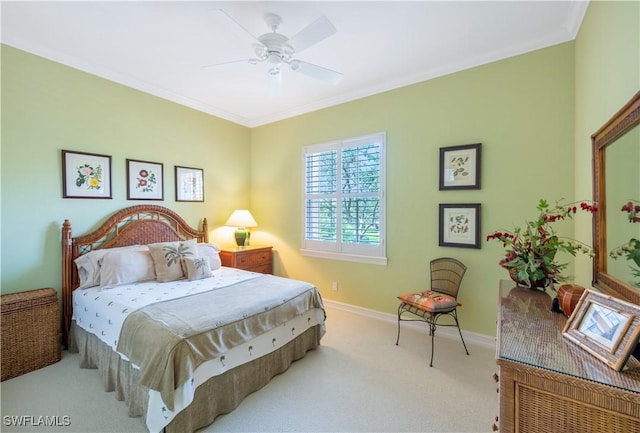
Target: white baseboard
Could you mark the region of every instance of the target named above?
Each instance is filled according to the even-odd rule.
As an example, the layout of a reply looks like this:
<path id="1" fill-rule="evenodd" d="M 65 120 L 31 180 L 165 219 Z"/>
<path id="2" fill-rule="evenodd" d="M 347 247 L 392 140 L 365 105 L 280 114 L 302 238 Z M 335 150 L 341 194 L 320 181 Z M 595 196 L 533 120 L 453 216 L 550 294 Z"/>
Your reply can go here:
<path id="1" fill-rule="evenodd" d="M 362 307 L 336 301 L 324 299 L 323 302 L 328 307 L 373 319 L 395 324 L 397 324 L 397 315 L 391 314 L 369 309 Z M 489 336 L 468 331 L 462 330 L 463 337 L 466 343 L 492 349 L 495 349 L 496 341 L 495 337 Z M 455 339 L 459 340 L 457 329 L 450 327 L 443 327 L 438 329 L 438 334 L 446 338 Z M 401 327 L 407 327 L 415 330 L 419 332 L 423 332 L 428 333 L 428 327 L 424 323 L 414 322 L 404 322 Z"/>

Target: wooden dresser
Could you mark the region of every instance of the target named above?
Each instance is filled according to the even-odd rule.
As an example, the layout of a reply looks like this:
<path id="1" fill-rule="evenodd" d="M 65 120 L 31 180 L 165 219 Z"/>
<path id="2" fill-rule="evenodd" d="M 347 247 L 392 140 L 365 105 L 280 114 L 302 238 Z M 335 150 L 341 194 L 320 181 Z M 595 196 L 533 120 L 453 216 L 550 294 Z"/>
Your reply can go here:
<path id="1" fill-rule="evenodd" d="M 500 297 L 497 334 L 497 362 L 500 372 L 495 378 L 499 383 L 500 402 L 499 417 L 494 429 L 503 432 L 534 433 L 538 432 L 561 433 L 593 433 L 597 432 L 620 433 L 640 433 L 640 362 L 631 356 L 624 370 L 617 372 L 562 336 L 562 330 L 567 319 L 563 315 L 550 311 L 552 296 L 545 292 L 516 287 L 512 281 L 504 280 L 500 282 Z"/>
<path id="2" fill-rule="evenodd" d="M 223 266 L 232 267 L 250 271 L 268 274 L 273 274 L 273 261 L 272 246 L 246 246 L 244 247 L 235 247 L 221 248 L 219 255 Z"/>

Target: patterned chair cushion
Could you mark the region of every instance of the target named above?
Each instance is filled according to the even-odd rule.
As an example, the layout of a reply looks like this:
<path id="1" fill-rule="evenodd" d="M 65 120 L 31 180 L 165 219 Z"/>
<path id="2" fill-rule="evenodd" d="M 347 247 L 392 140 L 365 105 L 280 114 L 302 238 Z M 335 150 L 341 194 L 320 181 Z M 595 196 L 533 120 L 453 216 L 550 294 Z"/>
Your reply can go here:
<path id="1" fill-rule="evenodd" d="M 425 291 L 421 292 L 404 294 L 398 297 L 402 302 L 410 305 L 427 312 L 436 312 L 452 310 L 458 305 L 456 299 L 451 296 L 433 291 Z"/>

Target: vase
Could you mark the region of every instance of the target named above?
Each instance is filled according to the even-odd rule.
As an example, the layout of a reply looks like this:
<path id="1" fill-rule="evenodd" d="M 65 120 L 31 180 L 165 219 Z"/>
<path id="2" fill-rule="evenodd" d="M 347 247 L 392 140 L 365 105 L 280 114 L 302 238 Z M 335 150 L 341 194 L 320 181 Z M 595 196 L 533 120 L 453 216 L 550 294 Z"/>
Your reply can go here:
<path id="1" fill-rule="evenodd" d="M 552 282 L 551 278 L 546 276 L 541 279 L 537 280 L 532 280 L 530 286 L 527 281 L 519 280 L 517 276 L 518 272 L 517 269 L 509 269 L 509 276 L 518 286 L 523 287 L 527 287 L 533 289 L 539 289 L 543 291 Z"/>
<path id="2" fill-rule="evenodd" d="M 579 285 L 575 284 L 563 284 L 558 288 L 557 295 L 560 310 L 566 317 L 570 317 L 573 312 L 585 289 L 585 288 Z"/>

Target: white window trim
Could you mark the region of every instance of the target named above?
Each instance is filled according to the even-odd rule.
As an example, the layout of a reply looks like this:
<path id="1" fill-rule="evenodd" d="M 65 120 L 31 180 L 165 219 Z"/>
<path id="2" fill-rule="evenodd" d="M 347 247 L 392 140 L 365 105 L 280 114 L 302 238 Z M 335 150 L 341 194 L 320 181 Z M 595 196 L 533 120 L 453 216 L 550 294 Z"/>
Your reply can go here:
<path id="1" fill-rule="evenodd" d="M 302 245 L 300 252 L 303 256 L 379 265 L 387 265 L 388 260 L 386 256 L 386 132 L 378 132 L 357 137 L 353 137 L 320 144 L 305 146 L 302 150 L 302 165 L 303 169 L 302 184 L 302 226 L 301 241 Z M 337 243 L 306 240 L 306 178 L 304 174 L 306 170 L 306 154 L 313 152 L 320 152 L 333 149 L 342 150 L 344 144 L 352 144 L 359 141 L 369 142 L 373 138 L 380 141 L 380 175 L 379 179 L 381 200 L 383 204 L 380 211 L 380 245 L 371 246 L 372 254 L 362 254 L 362 251 L 349 251 L 349 245 Z M 357 250 L 367 250 L 367 245 L 359 245 Z"/>

